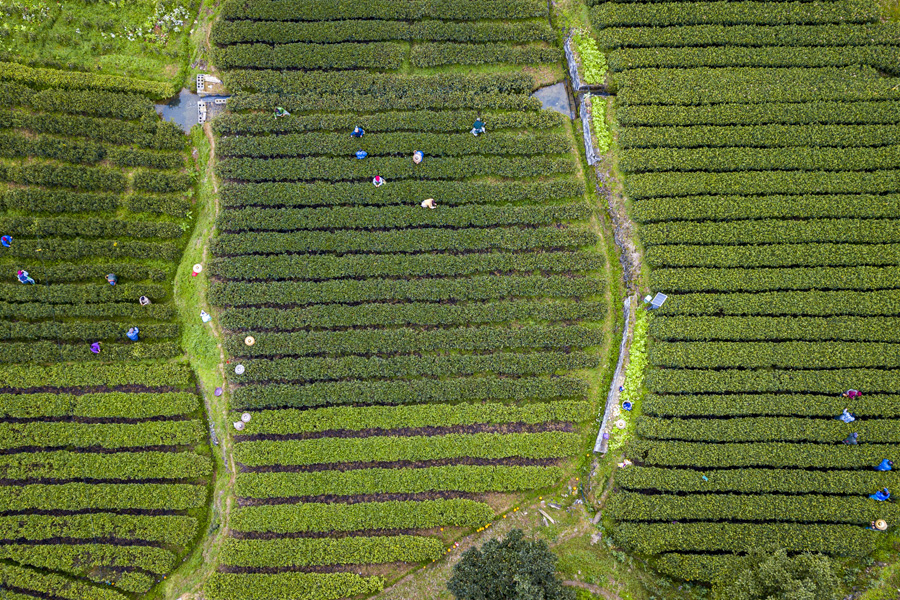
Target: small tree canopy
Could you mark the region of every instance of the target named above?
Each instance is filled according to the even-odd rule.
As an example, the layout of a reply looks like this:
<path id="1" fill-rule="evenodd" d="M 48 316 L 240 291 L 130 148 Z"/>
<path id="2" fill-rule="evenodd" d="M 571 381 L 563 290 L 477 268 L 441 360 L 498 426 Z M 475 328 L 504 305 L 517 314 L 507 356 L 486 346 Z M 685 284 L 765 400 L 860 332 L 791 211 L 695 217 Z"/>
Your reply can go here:
<path id="1" fill-rule="evenodd" d="M 550 550 L 546 542 L 526 540 L 522 531 L 518 529 L 511 531 L 503 540 L 490 540 L 480 548 L 472 548 L 465 552 L 454 568 L 452 577 L 448 583 L 448 588 L 458 600 L 575 600 L 575 592 L 564 587 L 556 575 L 556 557 Z"/>
<path id="2" fill-rule="evenodd" d="M 732 600 L 835 600 L 840 597 L 839 584 L 833 562 L 826 555 L 806 553 L 790 557 L 783 548 L 770 552 L 754 548 L 749 554 L 745 565 L 742 570 L 737 571 L 735 580 L 717 590 L 717 598 Z"/>

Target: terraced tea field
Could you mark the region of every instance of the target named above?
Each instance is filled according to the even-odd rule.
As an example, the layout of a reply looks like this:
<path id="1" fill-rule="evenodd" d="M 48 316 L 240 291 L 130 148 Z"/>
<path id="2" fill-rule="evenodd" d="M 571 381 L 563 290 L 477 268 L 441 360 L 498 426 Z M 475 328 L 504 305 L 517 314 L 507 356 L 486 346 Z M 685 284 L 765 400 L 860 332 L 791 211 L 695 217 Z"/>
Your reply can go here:
<path id="1" fill-rule="evenodd" d="M 204 454 L 206 428 L 192 370 L 169 359 L 182 355 L 170 284 L 182 250 L 190 180 L 185 170 L 185 138 L 179 129 L 159 121 L 148 97 L 167 93 L 168 85 L 28 68 L 0 63 L 0 231 L 13 240 L 0 250 L 0 364 L 0 577 L 6 598 L 120 599 L 147 591 L 175 567 L 195 541 L 205 517 L 212 463 Z M 137 325 L 140 341 L 126 339 L 126 331 Z M 16 279 L 21 269 L 35 282 L 27 285 Z M 106 282 L 110 272 L 118 276 L 117 286 Z M 142 295 L 152 300 L 147 307 L 137 301 Z"/>
<path id="2" fill-rule="evenodd" d="M 588 374 L 597 368 L 608 306 L 592 206 L 587 201 L 570 123 L 560 114 L 540 111 L 529 72 L 557 67 L 561 54 L 544 3 L 536 0 L 325 3 L 281 0 L 227 3 L 211 37 L 232 96 L 229 113 L 214 122 L 223 211 L 213 249 L 211 296 L 226 332 L 234 422 L 246 410 L 253 419 L 235 436 L 236 502 L 219 568 L 206 587 L 206 597 L 231 600 L 291 597 L 337 598 L 374 592 L 411 567 L 439 559 L 459 532 L 485 525 L 519 493 L 559 486 L 568 460 L 586 447 L 577 425 L 592 418 Z M 488 133 L 475 137 L 469 131 L 481 115 Z M 291 116 L 272 118 L 274 107 L 284 107 Z M 362 139 L 349 136 L 356 125 L 366 131 Z M 428 197 L 437 202 L 434 210 L 419 206 Z M 417 149 L 425 155 L 420 165 L 411 159 Z"/>
<path id="3" fill-rule="evenodd" d="M 898 395 L 898 228 L 900 79 L 896 79 L 900 42 L 897 23 L 881 23 L 874 4 L 844 0 L 807 2 L 605 2 L 591 9 L 601 47 L 607 47 L 618 88 L 619 164 L 646 252 L 652 290 L 670 294 L 650 326 L 648 391 L 638 429 L 641 439 L 631 453 L 637 466 L 618 472 L 610 514 L 616 521 L 616 541 L 641 554 L 656 555 L 659 569 L 682 578 L 715 581 L 748 549 L 775 543 L 791 552 L 811 551 L 860 558 L 888 545 L 888 534 L 865 529 L 874 518 L 897 524 L 897 505 L 868 499 L 878 488 L 895 488 L 897 474 L 873 470 L 883 458 L 896 458 Z M 857 415 L 850 425 L 834 419 L 845 407 Z M 859 400 L 840 397 L 850 387 L 864 392 Z M 858 433 L 858 445 L 841 444 L 850 433 Z"/>

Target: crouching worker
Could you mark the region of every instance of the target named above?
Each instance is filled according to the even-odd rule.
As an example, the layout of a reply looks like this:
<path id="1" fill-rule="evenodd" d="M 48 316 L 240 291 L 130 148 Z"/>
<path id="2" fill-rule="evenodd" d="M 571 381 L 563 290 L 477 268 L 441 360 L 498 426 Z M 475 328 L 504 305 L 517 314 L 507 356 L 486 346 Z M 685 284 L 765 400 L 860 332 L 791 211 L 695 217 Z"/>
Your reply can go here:
<path id="1" fill-rule="evenodd" d="M 876 471 L 892 471 L 893 462 L 887 459 L 883 459 L 875 468 Z"/>
<path id="2" fill-rule="evenodd" d="M 855 416 L 848 412 L 848 409 L 844 408 L 842 414 L 835 418 L 845 423 L 851 423 L 855 420 Z"/>
<path id="3" fill-rule="evenodd" d="M 851 389 L 841 394 L 843 395 L 841 396 L 852 399 L 857 398 L 862 396 L 861 392 L 857 390 L 853 389 Z"/>
<path id="4" fill-rule="evenodd" d="M 35 284 L 35 280 L 29 276 L 28 272 L 23 270 L 17 270 L 17 277 L 20 282 L 24 284 Z"/>
<path id="5" fill-rule="evenodd" d="M 107 274 L 106 279 L 109 284 L 113 286 L 115 286 L 117 282 L 117 276 L 114 274 Z"/>
<path id="6" fill-rule="evenodd" d="M 847 438 L 842 441 L 843 444 L 850 445 L 857 445 L 858 443 L 857 439 L 858 437 L 858 433 L 853 433 L 849 434 Z"/>
<path id="7" fill-rule="evenodd" d="M 890 498 L 890 493 L 887 487 L 882 490 L 880 490 L 869 496 L 869 498 L 878 501 L 888 501 Z"/>
<path id="8" fill-rule="evenodd" d="M 434 209 L 436 208 L 436 204 L 433 198 L 428 198 L 421 203 L 421 207 L 425 208 Z"/>

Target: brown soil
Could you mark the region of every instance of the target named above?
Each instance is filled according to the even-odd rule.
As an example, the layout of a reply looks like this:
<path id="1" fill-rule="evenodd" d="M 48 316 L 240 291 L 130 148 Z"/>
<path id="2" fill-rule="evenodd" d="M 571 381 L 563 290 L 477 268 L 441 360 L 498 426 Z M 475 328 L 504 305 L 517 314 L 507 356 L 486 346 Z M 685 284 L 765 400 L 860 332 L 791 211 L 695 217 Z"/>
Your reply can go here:
<path id="1" fill-rule="evenodd" d="M 343 430 L 331 430 L 280 435 L 270 434 L 242 435 L 235 435 L 235 442 L 266 440 L 295 440 L 325 438 L 360 438 L 380 436 L 400 437 L 423 436 L 439 436 L 453 434 L 499 433 L 505 434 L 514 433 L 535 433 L 553 431 L 570 432 L 574 431 L 574 426 L 570 423 L 550 422 L 535 424 L 515 423 L 493 424 L 476 424 L 440 427 L 434 426 L 381 429 Z"/>
<path id="2" fill-rule="evenodd" d="M 351 504 L 367 502 L 402 501 L 421 501 L 441 499 L 466 498 L 477 500 L 483 495 L 478 493 L 470 493 L 455 491 L 433 491 L 410 494 L 394 493 L 359 494 L 350 496 L 328 495 L 270 498 L 237 498 L 240 507 L 251 506 L 305 503 L 340 503 Z"/>

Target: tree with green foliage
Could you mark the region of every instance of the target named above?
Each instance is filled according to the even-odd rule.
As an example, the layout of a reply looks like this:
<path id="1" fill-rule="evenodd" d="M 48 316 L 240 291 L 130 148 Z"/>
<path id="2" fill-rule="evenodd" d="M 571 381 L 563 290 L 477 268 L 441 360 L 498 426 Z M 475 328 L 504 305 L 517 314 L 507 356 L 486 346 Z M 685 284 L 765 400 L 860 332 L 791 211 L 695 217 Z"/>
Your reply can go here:
<path id="1" fill-rule="evenodd" d="M 564 588 L 556 573 L 557 558 L 550 550 L 545 541 L 526 540 L 522 531 L 515 528 L 502 540 L 490 540 L 480 548 L 472 548 L 465 552 L 454 568 L 453 576 L 448 583 L 448 588 L 458 600 L 575 600 L 574 590 Z"/>
<path id="2" fill-rule="evenodd" d="M 716 598 L 732 600 L 834 600 L 840 597 L 839 582 L 835 572 L 835 566 L 831 559 L 824 555 L 807 553 L 791 556 L 783 549 L 771 551 L 752 549 L 731 583 L 724 585 L 717 590 Z"/>

